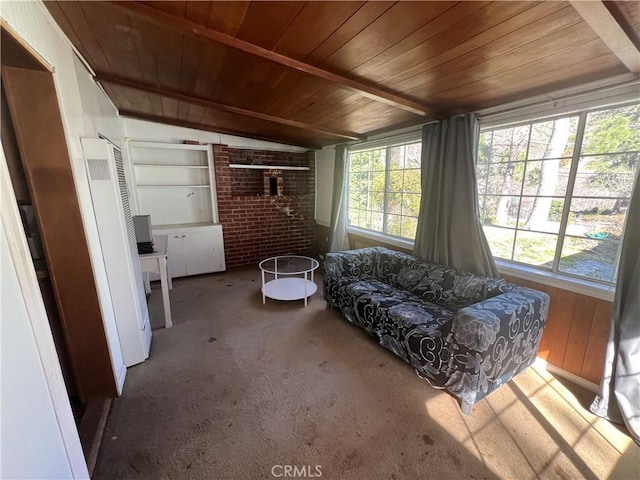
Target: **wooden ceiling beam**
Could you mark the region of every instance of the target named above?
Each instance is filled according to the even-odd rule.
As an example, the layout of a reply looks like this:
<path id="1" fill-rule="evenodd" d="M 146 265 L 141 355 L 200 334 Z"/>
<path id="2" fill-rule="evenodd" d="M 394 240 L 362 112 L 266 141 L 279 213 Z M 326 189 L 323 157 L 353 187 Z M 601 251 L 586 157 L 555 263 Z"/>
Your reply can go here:
<path id="1" fill-rule="evenodd" d="M 260 136 L 250 132 L 243 132 L 210 125 L 181 120 L 179 119 L 166 117 L 123 109 L 119 109 L 120 116 L 140 120 L 192 129 L 232 135 L 244 137 L 275 143 L 285 144 L 302 147 L 312 150 L 318 150 L 323 148 L 318 144 L 302 144 L 296 141 L 280 138 Z"/>
<path id="2" fill-rule="evenodd" d="M 337 137 L 350 140 L 363 140 L 368 137 L 354 132 L 347 131 L 331 130 L 306 123 L 261 113 L 212 101 L 205 98 L 188 95 L 177 91 L 130 79 L 101 72 L 96 72 L 95 80 L 102 83 L 108 83 L 123 86 L 156 94 L 188 103 L 225 112 L 239 115 L 297 128 L 333 137 Z"/>
<path id="3" fill-rule="evenodd" d="M 571 3 L 574 8 L 591 28 L 607 46 L 633 74 L 640 74 L 640 53 L 621 25 L 601 1 L 580 1 L 572 0 Z"/>
<path id="4" fill-rule="evenodd" d="M 210 41 L 254 55 L 284 66 L 294 69 L 327 81 L 376 101 L 422 116 L 434 115 L 433 108 L 379 86 L 365 83 L 359 80 L 331 72 L 264 48 L 254 44 L 179 17 L 174 16 L 149 6 L 136 2 L 104 2 L 104 4 L 118 8 L 136 17 L 153 23 L 159 26 L 169 28 L 179 33 Z"/>

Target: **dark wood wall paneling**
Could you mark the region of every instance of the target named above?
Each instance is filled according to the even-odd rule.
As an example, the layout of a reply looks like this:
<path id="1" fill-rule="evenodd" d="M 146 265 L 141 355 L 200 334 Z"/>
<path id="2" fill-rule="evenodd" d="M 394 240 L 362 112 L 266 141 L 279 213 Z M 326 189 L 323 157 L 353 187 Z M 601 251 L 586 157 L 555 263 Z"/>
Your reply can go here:
<path id="1" fill-rule="evenodd" d="M 551 298 L 549 316 L 540 346 L 539 355 L 549 363 L 598 385 L 601 381 L 604 367 L 606 346 L 608 338 L 612 303 L 607 301 L 515 277 L 504 275 L 506 279 L 514 283 L 546 292 Z"/>
<path id="2" fill-rule="evenodd" d="M 502 276 L 510 282 L 546 292 L 551 298 L 549 314 L 538 355 L 549 363 L 597 385 L 601 383 L 605 360 L 605 353 L 609 332 L 609 322 L 612 306 L 611 302 L 576 293 L 559 288 L 525 280 L 507 275 Z M 381 246 L 411 254 L 411 249 L 402 248 L 355 234 L 349 233 L 351 248 L 362 248 L 372 246 Z M 329 227 L 316 224 L 316 238 L 317 254 L 325 254 L 328 250 Z"/>

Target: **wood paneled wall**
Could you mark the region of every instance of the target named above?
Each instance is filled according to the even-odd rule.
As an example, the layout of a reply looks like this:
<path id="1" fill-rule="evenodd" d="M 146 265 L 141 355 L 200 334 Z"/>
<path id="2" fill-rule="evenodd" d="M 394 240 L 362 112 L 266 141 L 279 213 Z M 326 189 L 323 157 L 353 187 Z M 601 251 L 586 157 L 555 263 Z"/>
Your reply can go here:
<path id="1" fill-rule="evenodd" d="M 606 346 L 609 333 L 609 324 L 612 302 L 598 299 L 559 288 L 504 275 L 507 280 L 517 284 L 543 291 L 549 294 L 551 298 L 549 314 L 538 355 L 549 363 L 598 385 L 600 384 L 604 366 Z"/>
<path id="2" fill-rule="evenodd" d="M 543 291 L 550 295 L 551 299 L 549 314 L 538 355 L 549 363 L 597 385 L 600 384 L 604 366 L 606 346 L 609 333 L 609 319 L 613 303 L 562 289 L 505 275 L 504 278 L 513 283 Z M 361 248 L 371 246 L 383 246 L 396 250 L 411 253 L 411 251 L 355 234 L 349 233 L 351 248 Z M 329 235 L 329 227 L 317 225 L 317 239 L 326 239 Z M 317 242 L 319 255 L 327 252 L 327 242 Z"/>

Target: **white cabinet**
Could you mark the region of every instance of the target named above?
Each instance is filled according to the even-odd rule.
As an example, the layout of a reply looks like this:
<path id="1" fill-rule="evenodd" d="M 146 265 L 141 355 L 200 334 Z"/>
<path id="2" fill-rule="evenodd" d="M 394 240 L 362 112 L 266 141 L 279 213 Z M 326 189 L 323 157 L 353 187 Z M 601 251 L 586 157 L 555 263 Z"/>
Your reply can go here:
<path id="1" fill-rule="evenodd" d="M 172 278 L 193 275 L 223 271 L 226 269 L 225 262 L 222 226 L 218 224 L 208 226 L 153 229 L 153 235 L 166 235 L 168 239 L 168 265 L 169 273 Z"/>
<path id="2" fill-rule="evenodd" d="M 212 145 L 171 144 L 131 141 L 129 145 L 132 172 L 135 185 L 137 214 L 150 216 L 154 235 L 166 235 L 168 239 L 167 259 L 170 277 L 177 277 L 222 271 L 226 269 L 222 228 L 219 222 Z"/>

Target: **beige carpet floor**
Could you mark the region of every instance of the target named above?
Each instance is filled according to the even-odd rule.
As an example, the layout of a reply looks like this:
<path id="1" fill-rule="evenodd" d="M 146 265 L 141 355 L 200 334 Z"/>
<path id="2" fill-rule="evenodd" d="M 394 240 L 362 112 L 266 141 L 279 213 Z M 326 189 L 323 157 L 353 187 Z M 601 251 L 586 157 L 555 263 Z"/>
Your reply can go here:
<path id="1" fill-rule="evenodd" d="M 342 318 L 336 310 L 326 310 L 320 288 L 305 310 L 301 302 L 261 301 L 259 270 L 254 268 L 176 280 L 171 294 L 174 328 L 159 328 L 163 323 L 159 289 L 156 285 L 151 298 L 153 341 L 150 360 L 129 369 L 123 395 L 114 401 L 94 474 L 95 479 L 263 479 L 280 478 L 369 479 L 602 479 L 607 478 L 630 479 L 640 478 L 640 449 L 623 430 L 587 412 L 592 395 L 539 369 L 531 368 L 475 406 L 470 416 L 463 415 L 454 399 L 418 378 L 412 368 Z"/>

